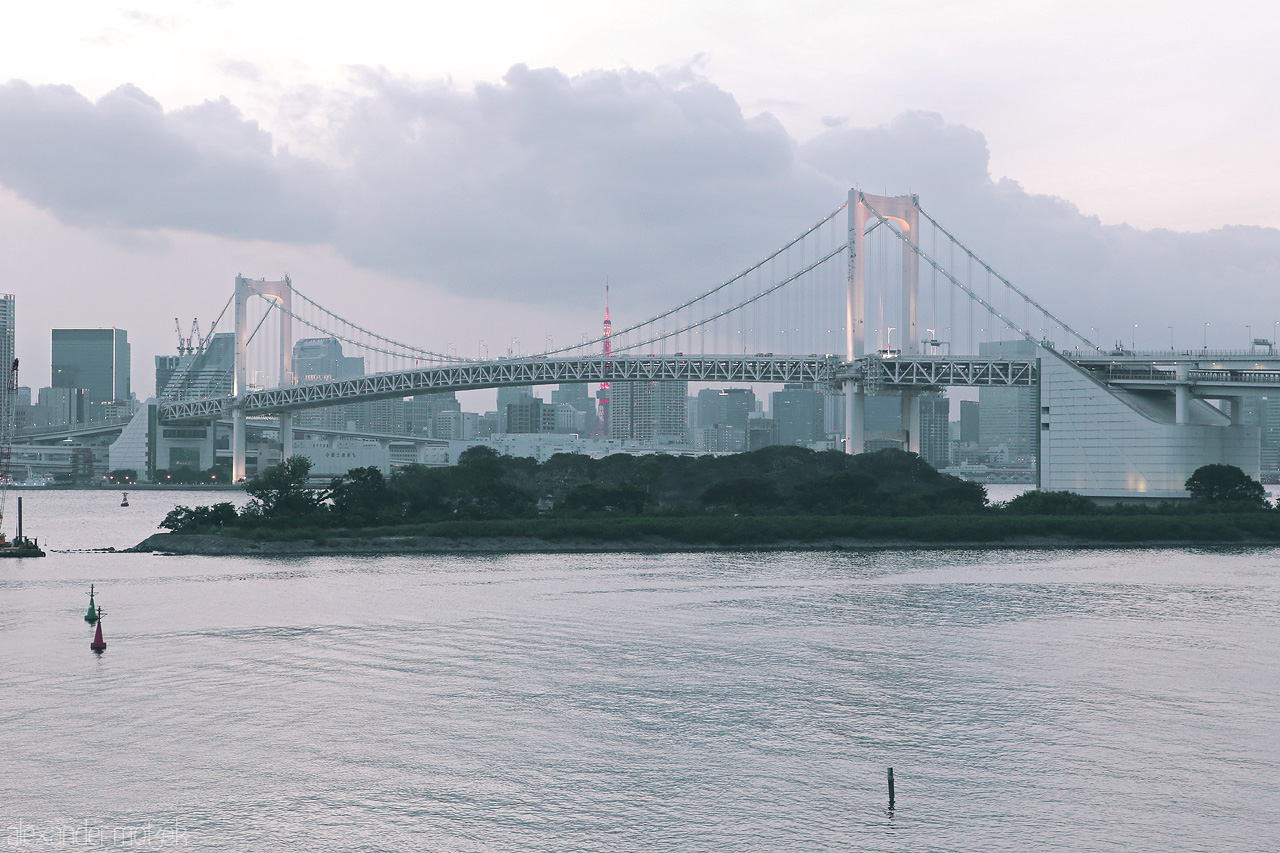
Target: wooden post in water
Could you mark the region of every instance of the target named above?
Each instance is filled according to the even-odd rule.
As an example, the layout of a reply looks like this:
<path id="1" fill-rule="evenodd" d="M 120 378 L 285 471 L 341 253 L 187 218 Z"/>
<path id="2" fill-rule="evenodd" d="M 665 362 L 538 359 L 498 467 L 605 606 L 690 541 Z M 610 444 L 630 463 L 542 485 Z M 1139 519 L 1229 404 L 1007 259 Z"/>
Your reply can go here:
<path id="1" fill-rule="evenodd" d="M 894 809 L 895 805 L 895 793 L 893 768 L 889 766 L 887 774 L 889 801 L 889 809 Z"/>

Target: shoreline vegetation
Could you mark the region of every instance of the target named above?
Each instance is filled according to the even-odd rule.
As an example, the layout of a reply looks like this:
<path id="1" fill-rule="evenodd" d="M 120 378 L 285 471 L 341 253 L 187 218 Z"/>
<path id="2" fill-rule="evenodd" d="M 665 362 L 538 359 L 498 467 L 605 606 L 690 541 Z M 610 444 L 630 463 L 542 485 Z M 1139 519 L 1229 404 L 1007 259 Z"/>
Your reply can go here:
<path id="1" fill-rule="evenodd" d="M 546 461 L 502 456 L 487 448 L 470 448 L 452 468 L 409 466 L 386 478 L 375 468 L 357 468 L 319 488 L 308 483 L 310 460 L 294 456 L 244 486 L 252 500 L 238 511 L 231 503 L 173 509 L 160 525 L 171 532 L 154 535 L 130 550 L 205 555 L 665 551 L 767 549 L 1154 547 L 1280 544 L 1280 510 L 1269 507 L 1262 485 L 1232 466 L 1205 465 L 1186 482 L 1193 499 L 1153 506 L 1103 506 L 1074 493 L 1030 491 L 1004 504 L 989 505 L 984 487 L 939 473 L 914 454 L 890 449 L 856 456 L 789 446 L 719 457 L 609 456 L 599 460 L 561 453 Z"/>

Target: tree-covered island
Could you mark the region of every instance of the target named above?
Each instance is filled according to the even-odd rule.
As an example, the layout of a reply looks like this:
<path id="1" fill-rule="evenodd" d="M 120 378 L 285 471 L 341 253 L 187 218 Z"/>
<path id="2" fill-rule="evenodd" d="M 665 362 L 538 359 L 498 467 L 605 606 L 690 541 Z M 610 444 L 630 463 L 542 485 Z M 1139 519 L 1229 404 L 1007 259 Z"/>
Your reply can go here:
<path id="1" fill-rule="evenodd" d="M 376 468 L 359 468 L 320 487 L 309 482 L 310 460 L 297 456 L 267 470 L 245 487 L 251 499 L 240 511 L 228 502 L 206 507 L 175 507 L 160 525 L 177 535 L 151 537 L 140 549 L 185 550 L 179 542 L 220 538 L 219 552 L 233 539 L 252 552 L 274 542 L 273 551 L 371 550 L 374 539 L 407 550 L 453 550 L 441 544 L 485 541 L 500 551 L 503 540 L 542 542 L 550 549 L 598 550 L 643 547 L 826 547 L 883 544 L 1221 543 L 1280 541 L 1280 512 L 1269 507 L 1262 486 L 1232 466 L 1207 465 L 1186 482 L 1194 499 L 1151 506 L 1101 506 L 1070 492 L 1028 492 L 1005 504 L 990 506 L 984 487 L 938 472 L 914 454 L 889 449 L 855 456 L 785 446 L 726 456 L 611 455 L 600 459 L 561 453 L 542 463 L 476 446 L 463 453 L 456 467 L 407 466 L 385 478 Z"/>

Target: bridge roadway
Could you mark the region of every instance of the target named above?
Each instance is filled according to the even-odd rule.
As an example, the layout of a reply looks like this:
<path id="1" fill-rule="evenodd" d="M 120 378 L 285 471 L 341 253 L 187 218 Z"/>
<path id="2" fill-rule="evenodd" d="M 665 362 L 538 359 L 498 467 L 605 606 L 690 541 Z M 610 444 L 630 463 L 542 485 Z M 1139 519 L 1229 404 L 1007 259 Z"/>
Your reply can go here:
<path id="1" fill-rule="evenodd" d="M 868 388 L 1031 387 L 1038 381 L 1037 360 L 934 356 L 869 356 L 851 364 L 834 355 L 781 356 L 766 354 L 750 355 L 678 355 L 668 356 L 591 355 L 578 357 L 499 359 L 375 374 L 347 380 L 324 381 L 246 393 L 239 404 L 247 416 L 259 416 L 346 403 L 508 386 L 614 382 L 659 381 L 754 383 L 817 383 L 833 387 L 852 380 Z M 1224 358 L 1221 354 L 1200 355 L 1195 363 L 1213 365 L 1192 369 L 1188 363 L 1159 367 L 1152 355 L 1113 357 L 1065 355 L 1107 383 L 1126 388 L 1172 391 L 1177 385 L 1189 385 L 1192 395 L 1213 398 L 1280 392 L 1280 366 L 1253 367 L 1255 355 L 1243 353 Z M 235 397 L 163 403 L 158 414 L 164 424 L 223 418 L 237 406 Z M 1251 364 L 1248 368 L 1227 367 L 1233 364 Z M 1176 377 L 1179 366 L 1187 377 Z"/>
<path id="2" fill-rule="evenodd" d="M 240 405 L 248 417 L 354 402 L 507 386 L 613 382 L 662 381 L 753 383 L 818 383 L 833 387 L 847 380 L 902 387 L 959 385 L 1030 386 L 1036 381 L 1036 361 L 981 358 L 865 358 L 852 366 L 835 355 L 786 356 L 682 355 L 667 356 L 592 355 L 583 357 L 500 359 L 369 375 L 353 379 L 317 382 L 245 393 Z M 224 418 L 235 406 L 235 398 L 223 397 L 161 404 L 159 416 L 164 424 Z"/>
<path id="3" fill-rule="evenodd" d="M 655 356 L 595 355 L 583 357 L 499 359 L 368 375 L 353 379 L 316 382 L 245 393 L 239 404 L 247 416 L 276 413 L 355 402 L 508 386 L 641 381 L 737 382 L 746 383 L 830 383 L 835 381 L 843 361 L 833 356 L 778 356 L 763 354 L 752 356 Z M 227 397 L 161 404 L 159 416 L 164 423 L 207 420 L 223 416 L 235 406 L 235 398 Z"/>

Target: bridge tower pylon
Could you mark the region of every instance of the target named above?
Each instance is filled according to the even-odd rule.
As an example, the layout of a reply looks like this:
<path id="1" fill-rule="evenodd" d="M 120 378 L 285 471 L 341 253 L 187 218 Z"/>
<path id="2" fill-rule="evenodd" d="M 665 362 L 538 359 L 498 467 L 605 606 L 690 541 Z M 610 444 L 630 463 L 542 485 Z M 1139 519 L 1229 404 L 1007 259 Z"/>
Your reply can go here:
<path id="1" fill-rule="evenodd" d="M 846 313 L 846 358 L 851 364 L 866 356 L 865 343 L 867 310 L 866 287 L 867 256 L 866 237 L 869 221 L 874 228 L 882 217 L 901 229 L 904 235 L 914 240 L 919 230 L 919 214 L 918 197 L 914 195 L 888 197 L 863 193 L 860 189 L 852 188 L 848 195 L 849 250 Z M 916 355 L 920 353 L 919 307 L 919 259 L 907 241 L 902 242 L 900 295 L 901 301 L 901 355 Z M 845 404 L 845 452 L 851 454 L 861 453 L 865 448 L 865 432 L 864 421 L 866 389 L 852 379 L 844 382 Z M 917 392 L 905 390 L 902 394 L 902 422 L 907 431 L 908 450 L 920 453 L 920 404 Z"/>
<path id="2" fill-rule="evenodd" d="M 292 286 L 288 275 L 279 281 L 251 280 L 237 275 L 235 282 L 234 305 L 234 368 L 232 418 L 232 482 L 240 482 L 246 478 L 246 452 L 247 434 L 243 404 L 245 394 L 249 391 L 247 351 L 251 333 L 248 327 L 248 302 L 254 295 L 261 296 L 280 310 L 278 383 L 282 386 L 292 384 Z M 287 412 L 280 414 L 280 427 L 282 446 L 282 460 L 292 454 L 292 413 Z"/>

